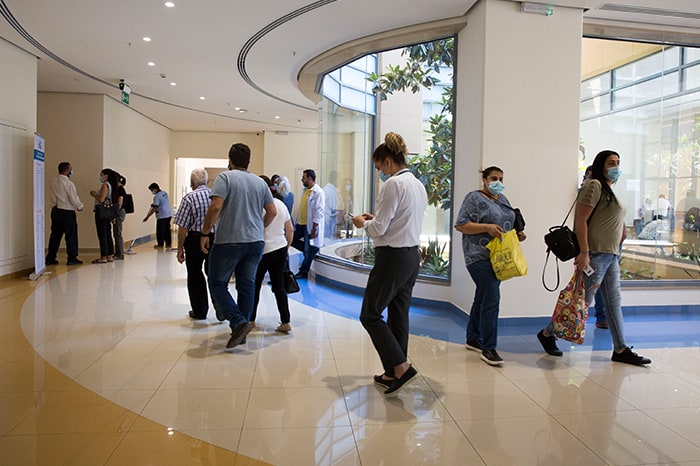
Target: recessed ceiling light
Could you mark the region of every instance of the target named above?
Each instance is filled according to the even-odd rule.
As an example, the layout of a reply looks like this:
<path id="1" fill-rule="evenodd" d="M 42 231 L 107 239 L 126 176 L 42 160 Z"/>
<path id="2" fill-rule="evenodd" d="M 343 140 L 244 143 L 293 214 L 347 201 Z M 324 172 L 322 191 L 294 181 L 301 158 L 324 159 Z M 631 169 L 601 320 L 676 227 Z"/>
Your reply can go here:
<path id="1" fill-rule="evenodd" d="M 242 109 L 242 108 L 238 110 L 240 114 L 241 113 L 246 113 L 247 111 L 247 109 Z"/>
<path id="2" fill-rule="evenodd" d="M 206 97 L 202 96 L 200 96 L 199 99 L 202 100 L 206 100 Z"/>
<path id="3" fill-rule="evenodd" d="M 234 108 L 236 111 L 240 110 L 240 107 L 236 107 Z"/>
<path id="4" fill-rule="evenodd" d="M 280 119 L 280 116 L 275 116 L 275 119 Z"/>
<path id="5" fill-rule="evenodd" d="M 166 1 L 164 4 L 165 6 L 169 8 L 173 8 L 175 5 L 174 3 L 170 1 Z"/>
<path id="6" fill-rule="evenodd" d="M 170 85 L 172 86 L 176 86 L 176 83 L 175 82 L 171 82 Z"/>
<path id="7" fill-rule="evenodd" d="M 154 62 L 148 62 L 147 64 L 152 67 L 156 65 L 155 64 Z"/>
<path id="8" fill-rule="evenodd" d="M 149 37 L 143 37 L 143 41 L 148 42 L 150 42 L 152 39 Z"/>

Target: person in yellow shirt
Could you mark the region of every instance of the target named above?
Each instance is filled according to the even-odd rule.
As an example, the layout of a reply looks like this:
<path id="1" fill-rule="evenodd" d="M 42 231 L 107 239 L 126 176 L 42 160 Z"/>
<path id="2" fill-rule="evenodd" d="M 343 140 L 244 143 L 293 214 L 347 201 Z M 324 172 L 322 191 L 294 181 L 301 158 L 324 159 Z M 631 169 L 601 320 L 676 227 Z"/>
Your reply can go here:
<path id="1" fill-rule="evenodd" d="M 299 279 L 306 279 L 312 262 L 318 252 L 323 245 L 325 205 L 325 196 L 322 188 L 316 184 L 316 173 L 312 168 L 303 171 L 301 181 L 305 189 L 302 195 L 298 209 L 292 246 L 303 253 L 303 261 L 295 277 Z"/>

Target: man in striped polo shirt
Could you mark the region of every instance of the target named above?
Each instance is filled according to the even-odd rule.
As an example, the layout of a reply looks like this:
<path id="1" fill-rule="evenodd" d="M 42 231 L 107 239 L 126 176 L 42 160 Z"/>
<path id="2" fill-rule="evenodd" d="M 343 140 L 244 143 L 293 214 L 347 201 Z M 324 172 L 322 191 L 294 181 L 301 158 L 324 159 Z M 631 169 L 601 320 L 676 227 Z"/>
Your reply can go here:
<path id="1" fill-rule="evenodd" d="M 207 285 L 202 266 L 207 270 L 208 264 L 208 256 L 202 252 L 200 245 L 201 233 L 207 210 L 211 202 L 210 196 L 211 190 L 207 185 L 209 176 L 204 168 L 195 168 L 191 174 L 191 187 L 193 191 L 184 196 L 176 213 L 174 222 L 178 227 L 178 240 L 177 259 L 179 263 L 186 262 L 187 274 L 187 286 L 191 308 L 188 316 L 194 320 L 203 320 L 207 318 L 208 308 L 208 298 Z M 213 229 L 209 235 L 210 241 L 213 242 L 214 234 Z"/>

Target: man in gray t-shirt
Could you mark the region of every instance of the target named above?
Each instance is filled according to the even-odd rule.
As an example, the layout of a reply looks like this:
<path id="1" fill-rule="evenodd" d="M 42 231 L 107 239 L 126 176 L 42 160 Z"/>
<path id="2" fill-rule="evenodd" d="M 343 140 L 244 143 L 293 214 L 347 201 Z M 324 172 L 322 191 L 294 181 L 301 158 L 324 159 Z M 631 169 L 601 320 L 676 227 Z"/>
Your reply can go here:
<path id="1" fill-rule="evenodd" d="M 210 293 L 217 317 L 221 321 L 228 319 L 232 334 L 225 348 L 232 348 L 242 343 L 254 325 L 249 320 L 254 304 L 254 281 L 258 263 L 263 254 L 264 242 L 264 228 L 275 218 L 276 210 L 270 189 L 264 181 L 257 176 L 247 171 L 250 160 L 250 148 L 244 144 L 233 144 L 229 152 L 229 159 L 233 169 L 218 175 L 214 183 L 211 194 L 211 204 L 207 212 L 202 231 L 201 242 L 202 252 L 210 254 L 208 281 Z M 228 283 L 235 272 L 238 304 L 229 292 Z M 216 222 L 216 231 L 214 243 L 210 248 L 208 235 Z"/>

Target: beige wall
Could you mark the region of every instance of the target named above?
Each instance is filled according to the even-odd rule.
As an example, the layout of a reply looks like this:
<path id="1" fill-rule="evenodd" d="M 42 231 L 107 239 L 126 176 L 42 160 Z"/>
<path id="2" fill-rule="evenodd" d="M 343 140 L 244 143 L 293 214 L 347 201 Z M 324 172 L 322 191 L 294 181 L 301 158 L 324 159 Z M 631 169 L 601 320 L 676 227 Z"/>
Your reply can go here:
<path id="1" fill-rule="evenodd" d="M 101 95 L 87 94 L 47 93 L 40 92 L 38 96 L 38 108 L 37 122 L 38 130 L 45 139 L 47 184 L 57 173 L 57 165 L 63 161 L 69 161 L 73 167 L 73 175 L 71 179 L 76 185 L 78 195 L 85 206 L 83 212 L 77 212 L 79 248 L 98 248 L 92 209 L 94 200 L 88 193 L 98 187 L 98 175 L 103 166 L 103 99 Z M 50 231 L 49 199 L 47 194 L 46 239 L 47 245 Z M 59 252 L 59 260 L 64 261 L 63 253 Z M 63 241 L 60 248 L 66 248 Z"/>
<path id="2" fill-rule="evenodd" d="M 142 221 L 149 209 L 152 197 L 147 187 L 153 182 L 158 183 L 160 187 L 171 195 L 171 205 L 175 201 L 172 195 L 173 188 L 174 166 L 171 160 L 171 131 L 163 126 L 134 111 L 129 107 L 107 96 L 101 96 L 104 108 L 104 125 L 102 131 L 104 137 L 103 166 L 117 171 L 127 178 L 126 190 L 134 196 L 135 213 L 127 215 L 124 224 L 123 238 L 126 242 L 155 233 L 155 219 L 153 216 L 146 224 Z"/>
<path id="3" fill-rule="evenodd" d="M 108 96 L 92 94 L 38 93 L 38 129 L 46 139 L 46 157 L 47 175 L 55 176 L 57 164 L 62 161 L 70 161 L 73 166 L 73 180 L 86 209 L 78 214 L 79 246 L 83 250 L 97 249 L 99 245 L 97 240 L 92 209 L 95 200 L 88 193 L 98 187 L 98 174 L 104 168 L 112 168 L 127 177 L 127 192 L 134 194 L 136 212 L 126 217 L 123 236 L 126 241 L 151 234 L 156 230 L 153 221 L 146 223 L 141 222 L 149 208 L 151 197 L 146 187 L 155 180 L 166 191 L 170 190 L 172 175 L 170 152 L 170 130 L 154 122 Z M 47 228 L 46 239 L 48 243 L 50 220 L 47 215 Z"/>
<path id="4" fill-rule="evenodd" d="M 623 41 L 618 41 L 591 39 L 583 39 L 582 48 L 582 80 L 595 76 L 663 49 L 663 46 Z"/>
<path id="5" fill-rule="evenodd" d="M 175 131 L 172 135 L 172 146 L 171 150 L 173 158 L 185 157 L 190 158 L 219 158 L 227 160 L 230 147 L 236 143 L 243 143 L 249 146 L 251 150 L 251 162 L 249 168 L 252 173 L 262 174 L 264 169 L 265 139 L 262 133 L 193 132 Z"/>
<path id="6" fill-rule="evenodd" d="M 12 172 L 3 169 L 0 175 L 4 193 L 12 200 L 9 206 L 4 197 L 2 206 L 6 221 L 0 232 L 0 240 L 11 256 L 0 260 L 0 275 L 33 268 L 34 261 L 33 246 L 33 193 L 32 173 L 33 135 L 36 130 L 36 111 L 37 61 L 36 57 L 0 39 L 0 114 L 0 122 L 10 128 L 22 128 L 15 131 L 24 140 L 15 142 L 25 154 L 18 160 L 7 160 L 12 156 L 0 148 L 3 168 L 13 166 Z"/>
<path id="7" fill-rule="evenodd" d="M 580 59 L 582 14 L 579 10 L 562 8 L 551 17 L 521 13 L 519 3 L 487 0 L 478 3 L 469 13 L 469 25 L 459 34 L 457 91 L 458 107 L 455 122 L 455 219 L 465 194 L 480 187 L 479 169 L 495 164 L 504 170 L 505 193 L 514 206 L 521 208 L 528 224 L 528 239 L 522 246 L 530 269 L 527 276 L 510 280 L 502 284 L 501 313 L 502 317 L 545 315 L 552 312 L 552 295 L 544 290 L 539 280 L 545 256 L 543 237 L 548 227 L 562 220 L 575 194 L 576 185 L 579 115 Z M 464 310 L 470 309 L 474 286 L 465 269 L 460 234 L 453 235 L 452 301 Z M 570 263 L 562 266 L 562 275 L 568 278 Z M 543 44 L 557 44 L 540 54 Z"/>

